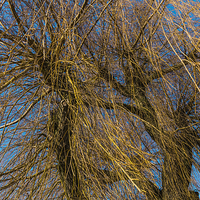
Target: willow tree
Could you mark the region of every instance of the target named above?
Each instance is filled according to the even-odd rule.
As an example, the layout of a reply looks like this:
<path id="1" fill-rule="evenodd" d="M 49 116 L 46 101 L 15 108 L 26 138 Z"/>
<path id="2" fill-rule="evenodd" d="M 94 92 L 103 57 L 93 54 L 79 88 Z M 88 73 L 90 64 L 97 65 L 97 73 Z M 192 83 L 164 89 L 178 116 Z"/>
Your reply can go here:
<path id="1" fill-rule="evenodd" d="M 0 6 L 0 79 L 0 99 L 1 119 L 0 123 L 1 143 L 0 149 L 1 161 L 0 183 L 1 199 L 146 199 L 198 199 L 198 190 L 199 178 L 193 175 L 199 176 L 199 150 L 200 146 L 199 129 L 199 91 L 199 61 L 200 57 L 199 22 L 200 17 L 199 12 L 200 4 L 195 1 L 148 0 L 143 1 L 135 0 L 83 0 L 78 1 L 60 0 L 31 1 L 25 0 L 4 0 Z"/>

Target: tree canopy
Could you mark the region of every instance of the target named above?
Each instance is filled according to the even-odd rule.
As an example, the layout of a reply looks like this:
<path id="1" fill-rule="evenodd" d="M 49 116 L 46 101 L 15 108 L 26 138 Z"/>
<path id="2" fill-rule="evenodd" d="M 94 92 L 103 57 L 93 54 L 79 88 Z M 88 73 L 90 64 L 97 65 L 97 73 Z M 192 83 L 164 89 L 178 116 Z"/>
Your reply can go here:
<path id="1" fill-rule="evenodd" d="M 0 6 L 0 164 L 0 199 L 146 199 L 169 200 L 198 199 L 200 180 L 200 125 L 200 12 L 200 2 L 191 0 L 178 1 L 163 0 L 31 0 L 3 0 Z"/>

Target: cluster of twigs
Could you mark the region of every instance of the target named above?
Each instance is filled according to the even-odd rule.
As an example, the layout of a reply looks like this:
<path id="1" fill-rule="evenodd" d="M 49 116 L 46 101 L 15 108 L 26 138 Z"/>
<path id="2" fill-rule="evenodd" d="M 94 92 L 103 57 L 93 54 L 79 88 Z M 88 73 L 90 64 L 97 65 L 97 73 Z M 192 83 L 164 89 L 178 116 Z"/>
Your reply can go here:
<path id="1" fill-rule="evenodd" d="M 200 98 L 199 94 L 200 50 L 199 5 L 198 1 L 140 0 L 71 0 L 19 0 L 5 0 L 0 5 L 0 133 L 1 137 L 0 146 L 0 199 L 7 199 L 153 199 L 168 200 L 177 199 L 198 199 L 198 195 L 200 179 L 199 174 L 200 137 L 199 128 Z"/>

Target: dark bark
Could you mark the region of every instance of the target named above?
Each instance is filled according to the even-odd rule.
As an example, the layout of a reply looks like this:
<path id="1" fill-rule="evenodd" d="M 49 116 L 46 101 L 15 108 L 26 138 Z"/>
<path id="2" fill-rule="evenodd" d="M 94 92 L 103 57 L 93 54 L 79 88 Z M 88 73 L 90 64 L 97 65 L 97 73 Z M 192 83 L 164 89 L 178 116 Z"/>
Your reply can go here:
<path id="1" fill-rule="evenodd" d="M 189 187 L 191 175 L 192 168 L 193 156 L 192 150 L 194 146 L 195 142 L 191 139 L 195 137 L 193 130 L 188 129 L 184 128 L 187 126 L 190 127 L 187 121 L 187 115 L 185 110 L 178 110 L 175 117 L 177 126 L 183 130 L 177 135 L 165 133 L 166 132 L 159 127 L 156 113 L 153 107 L 146 96 L 145 91 L 145 87 L 139 83 L 141 82 L 139 78 L 135 77 L 134 79 L 135 93 L 134 99 L 136 103 L 137 108 L 134 113 L 140 117 L 144 124 L 146 130 L 152 138 L 162 150 L 164 157 L 163 169 L 162 174 L 162 195 L 152 189 L 152 193 L 147 195 L 148 199 L 156 199 L 169 200 L 174 199 L 178 200 L 185 199 L 194 199 L 194 194 L 189 191 Z"/>
<path id="2" fill-rule="evenodd" d="M 72 154 L 71 143 L 71 139 L 73 132 L 73 126 L 75 118 L 75 116 L 73 112 L 69 107 L 63 100 L 60 104 L 58 110 L 53 112 L 51 119 L 50 127 L 53 144 L 54 151 L 55 151 L 58 163 L 58 167 L 57 167 L 65 194 L 65 195 L 68 199 L 72 199 L 79 198 L 81 195 L 80 186 L 79 175 L 76 163 L 74 158 Z"/>
<path id="3" fill-rule="evenodd" d="M 184 199 L 190 199 L 189 185 L 190 181 L 192 166 L 192 147 L 187 144 L 184 143 L 186 142 L 180 139 L 182 138 L 174 138 L 174 140 L 170 142 L 170 140 L 168 141 L 170 146 L 169 146 L 164 154 L 164 162 L 162 174 L 162 185 L 163 189 L 162 192 L 163 200 L 168 200 L 175 199 L 179 200 Z"/>

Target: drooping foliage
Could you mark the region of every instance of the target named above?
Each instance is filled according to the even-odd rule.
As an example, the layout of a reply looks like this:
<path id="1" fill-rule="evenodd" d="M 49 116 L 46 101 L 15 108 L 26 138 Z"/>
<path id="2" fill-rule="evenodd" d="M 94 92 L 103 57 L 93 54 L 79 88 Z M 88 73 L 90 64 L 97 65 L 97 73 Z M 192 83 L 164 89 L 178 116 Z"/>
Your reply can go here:
<path id="1" fill-rule="evenodd" d="M 199 12 L 200 6 L 199 1 L 141 0 L 70 0 L 19 0 L 4 0 L 0 5 L 0 130 L 1 137 L 0 150 L 0 199 L 7 199 L 153 199 L 167 200 L 176 199 L 198 199 L 200 179 L 199 171 L 200 141 L 199 123 L 200 117 L 200 38 L 200 16 Z"/>

